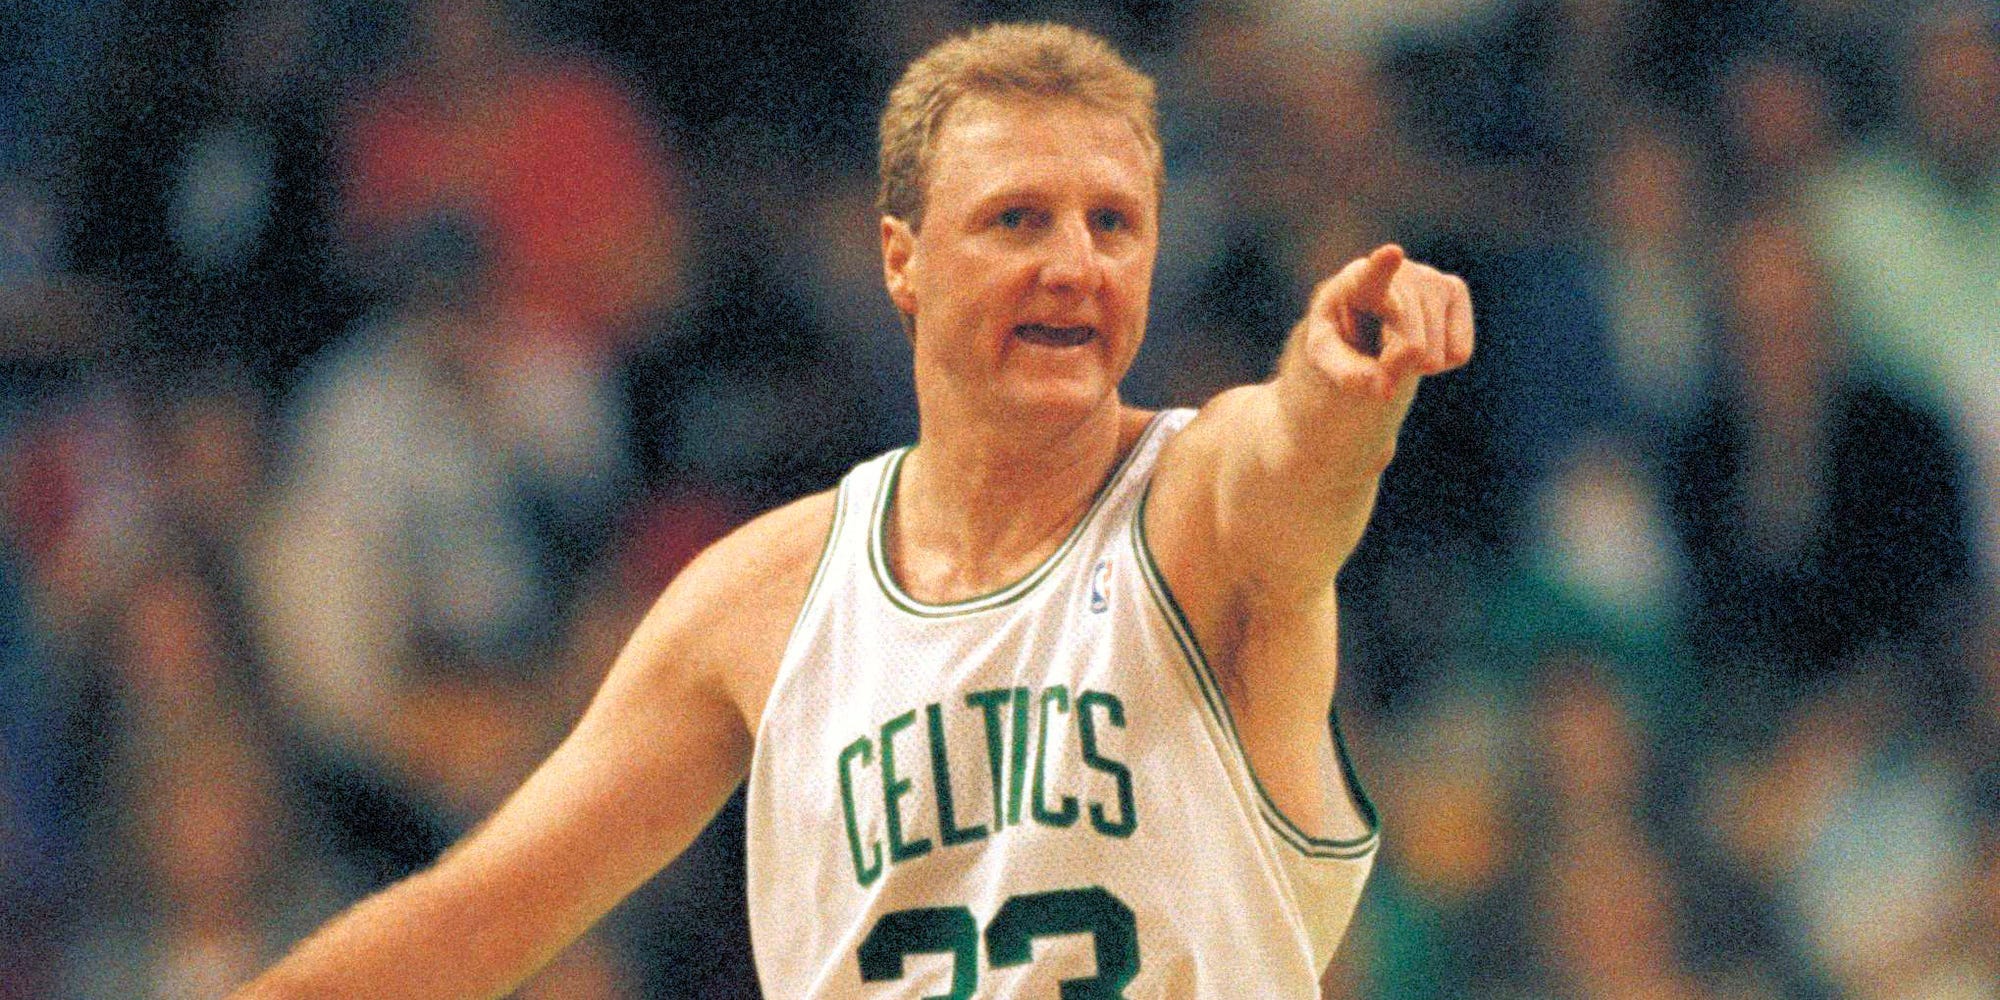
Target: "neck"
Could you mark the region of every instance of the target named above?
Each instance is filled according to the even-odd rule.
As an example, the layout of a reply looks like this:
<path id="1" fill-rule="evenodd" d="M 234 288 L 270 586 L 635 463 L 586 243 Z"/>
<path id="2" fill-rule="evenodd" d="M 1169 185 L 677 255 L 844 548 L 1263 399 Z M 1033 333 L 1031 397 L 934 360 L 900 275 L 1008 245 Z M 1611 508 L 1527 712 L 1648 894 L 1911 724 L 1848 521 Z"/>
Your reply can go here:
<path id="1" fill-rule="evenodd" d="M 1146 424 L 1145 413 L 1120 406 L 1103 408 L 1076 425 L 1022 432 L 1018 427 L 926 428 L 918 445 L 905 461 L 888 517 L 888 555 L 899 583 L 916 598 L 937 604 L 968 599 L 1005 587 L 1034 569 L 1064 542 Z"/>

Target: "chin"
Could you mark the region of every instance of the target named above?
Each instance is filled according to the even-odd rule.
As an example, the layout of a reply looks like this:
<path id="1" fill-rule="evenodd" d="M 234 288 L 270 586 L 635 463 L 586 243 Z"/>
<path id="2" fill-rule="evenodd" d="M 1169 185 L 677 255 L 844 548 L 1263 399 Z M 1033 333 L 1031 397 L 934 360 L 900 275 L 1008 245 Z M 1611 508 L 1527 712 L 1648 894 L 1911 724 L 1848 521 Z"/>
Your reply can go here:
<path id="1" fill-rule="evenodd" d="M 1078 423 L 1102 410 L 1116 411 L 1119 405 L 1116 382 L 1097 376 L 1078 376 L 1062 379 L 1041 379 L 1007 386 L 1002 402 L 1006 408 L 1038 422 L 1067 425 Z"/>

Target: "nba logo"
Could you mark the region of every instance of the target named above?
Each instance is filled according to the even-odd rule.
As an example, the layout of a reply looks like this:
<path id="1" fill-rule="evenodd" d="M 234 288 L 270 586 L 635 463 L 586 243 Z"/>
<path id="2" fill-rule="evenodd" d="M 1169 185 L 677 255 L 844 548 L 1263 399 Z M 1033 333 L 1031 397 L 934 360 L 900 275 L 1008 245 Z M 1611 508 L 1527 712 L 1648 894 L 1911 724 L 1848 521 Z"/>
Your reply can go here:
<path id="1" fill-rule="evenodd" d="M 1107 560 L 1100 560 L 1093 569 L 1091 575 L 1089 610 L 1093 613 L 1104 613 L 1108 607 L 1108 590 L 1110 575 L 1110 567 Z"/>

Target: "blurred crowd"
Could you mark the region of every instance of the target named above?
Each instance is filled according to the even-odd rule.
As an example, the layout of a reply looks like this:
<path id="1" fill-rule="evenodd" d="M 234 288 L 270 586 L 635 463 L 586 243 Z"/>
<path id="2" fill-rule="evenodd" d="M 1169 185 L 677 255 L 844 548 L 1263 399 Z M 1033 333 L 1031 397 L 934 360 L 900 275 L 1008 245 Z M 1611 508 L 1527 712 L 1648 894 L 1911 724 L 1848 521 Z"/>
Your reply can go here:
<path id="1" fill-rule="evenodd" d="M 1197 405 L 1220 387 L 1263 377 L 1314 282 L 1385 239 L 1471 282 L 1482 341 L 1474 366 L 1423 388 L 1365 544 L 1343 575 L 1342 727 L 1386 825 L 1382 860 L 1327 987 L 1334 1000 L 1993 1000 L 2000 990 L 2000 5 L 1926 0 L 1153 0 L 548 4 L 483 0 L 0 1 L 0 998 L 214 998 L 345 904 L 426 862 L 495 805 L 572 724 L 626 633 L 680 563 L 734 525 L 915 434 L 908 350 L 880 283 L 874 220 L 874 115 L 900 66 L 947 32 L 990 18 L 1054 17 L 1101 30 L 1160 81 L 1169 177 L 1151 330 L 1126 394 L 1144 405 Z M 740 809 L 732 805 L 693 849 L 522 992 L 534 998 L 755 997 L 742 904 Z"/>

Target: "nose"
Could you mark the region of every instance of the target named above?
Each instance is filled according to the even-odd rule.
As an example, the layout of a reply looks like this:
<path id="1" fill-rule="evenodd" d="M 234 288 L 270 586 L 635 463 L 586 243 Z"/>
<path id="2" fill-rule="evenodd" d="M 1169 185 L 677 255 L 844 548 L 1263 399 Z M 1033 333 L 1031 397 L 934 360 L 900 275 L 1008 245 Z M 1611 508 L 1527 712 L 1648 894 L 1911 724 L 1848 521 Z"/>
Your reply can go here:
<path id="1" fill-rule="evenodd" d="M 1087 294 L 1095 292 L 1103 280 L 1103 266 L 1093 234 L 1087 220 L 1080 215 L 1065 215 L 1048 233 L 1045 243 L 1045 257 L 1041 272 L 1042 283 L 1050 288 Z"/>

